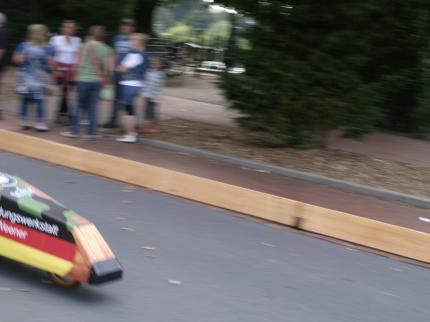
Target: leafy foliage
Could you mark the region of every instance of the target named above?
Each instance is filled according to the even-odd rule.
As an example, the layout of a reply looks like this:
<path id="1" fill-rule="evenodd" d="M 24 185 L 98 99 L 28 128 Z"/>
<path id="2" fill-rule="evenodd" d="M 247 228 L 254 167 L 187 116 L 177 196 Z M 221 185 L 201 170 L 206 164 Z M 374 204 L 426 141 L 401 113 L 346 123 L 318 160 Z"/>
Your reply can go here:
<path id="1" fill-rule="evenodd" d="M 399 1 L 358 1 L 276 0 L 255 1 L 217 0 L 221 4 L 234 7 L 242 13 L 255 19 L 256 23 L 245 35 L 250 44 L 250 49 L 239 54 L 240 63 L 246 67 L 246 73 L 241 75 L 225 75 L 221 85 L 234 108 L 242 112 L 244 116 L 238 122 L 248 129 L 269 132 L 273 138 L 292 145 L 308 146 L 318 141 L 327 130 L 337 128 L 354 135 L 362 134 L 377 126 L 406 131 L 415 129 L 418 125 L 425 128 L 430 122 L 428 84 L 423 84 L 424 77 L 429 82 L 428 62 L 424 70 L 423 57 L 426 52 L 429 35 L 429 4 L 423 0 Z"/>
<path id="2" fill-rule="evenodd" d="M 167 6 L 160 7 L 156 10 L 155 19 L 155 28 L 161 37 L 166 37 L 175 42 L 186 42 L 184 41 L 196 42 L 202 45 L 218 47 L 225 47 L 229 37 L 231 28 L 228 15 L 223 12 L 212 12 L 203 1 L 182 0 Z"/>

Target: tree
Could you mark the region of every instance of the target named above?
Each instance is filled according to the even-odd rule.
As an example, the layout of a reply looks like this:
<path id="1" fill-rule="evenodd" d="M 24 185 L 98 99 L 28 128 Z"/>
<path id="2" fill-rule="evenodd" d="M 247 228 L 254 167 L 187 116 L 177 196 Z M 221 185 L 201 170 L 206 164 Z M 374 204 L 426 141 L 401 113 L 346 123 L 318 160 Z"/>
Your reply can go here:
<path id="1" fill-rule="evenodd" d="M 153 19 L 155 10 L 158 6 L 170 4 L 177 2 L 177 0 L 128 0 L 135 3 L 132 5 L 134 16 L 133 16 L 137 23 L 137 27 L 138 31 L 148 34 L 153 34 Z M 190 3 L 190 0 L 181 0 L 189 3 Z"/>
<path id="2" fill-rule="evenodd" d="M 148 34 L 152 34 L 152 19 L 154 11 L 156 6 L 160 4 L 161 0 L 135 0 L 134 13 L 134 18 L 137 23 L 137 30 Z"/>
<path id="3" fill-rule="evenodd" d="M 163 7 L 160 7 L 156 10 L 154 19 L 153 28 L 156 33 L 164 33 L 169 29 L 173 27 L 176 23 L 174 16 L 172 12 L 172 11 L 167 8 Z"/>
<path id="4" fill-rule="evenodd" d="M 178 23 L 178 24 L 171 28 L 167 31 L 167 34 L 169 34 L 169 38 L 175 42 L 181 42 L 194 41 L 191 27 L 186 25 L 182 23 Z"/>
<path id="5" fill-rule="evenodd" d="M 329 130 L 336 128 L 352 134 L 360 134 L 370 130 L 376 125 L 394 128 L 402 128 L 398 123 L 399 119 L 406 129 L 412 126 L 420 92 L 421 59 L 428 37 L 428 5 L 424 0 L 396 1 L 381 0 L 377 2 L 369 0 L 357 1 L 280 0 L 256 1 L 220 0 L 216 2 L 234 7 L 254 19 L 256 23 L 244 36 L 249 42 L 252 49 L 240 53 L 239 60 L 246 68 L 246 73 L 239 75 L 224 75 L 221 85 L 233 106 L 245 115 L 237 121 L 244 127 L 253 130 L 265 131 L 280 141 L 295 145 L 311 144 Z"/>
<path id="6" fill-rule="evenodd" d="M 214 23 L 205 31 L 204 35 L 204 39 L 205 45 L 217 47 L 222 48 L 224 48 L 230 35 L 231 25 L 227 20 L 221 20 L 219 21 Z"/>

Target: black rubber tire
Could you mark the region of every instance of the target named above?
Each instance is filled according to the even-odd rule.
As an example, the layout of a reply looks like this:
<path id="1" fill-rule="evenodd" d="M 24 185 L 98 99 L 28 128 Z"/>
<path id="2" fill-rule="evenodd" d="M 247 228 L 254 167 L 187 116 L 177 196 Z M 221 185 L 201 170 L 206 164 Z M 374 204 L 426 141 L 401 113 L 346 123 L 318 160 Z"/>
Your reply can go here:
<path id="1" fill-rule="evenodd" d="M 48 272 L 48 275 L 52 282 L 56 285 L 62 288 L 69 289 L 74 289 L 80 286 L 80 283 L 77 281 L 71 280 L 65 277 L 52 273 Z"/>

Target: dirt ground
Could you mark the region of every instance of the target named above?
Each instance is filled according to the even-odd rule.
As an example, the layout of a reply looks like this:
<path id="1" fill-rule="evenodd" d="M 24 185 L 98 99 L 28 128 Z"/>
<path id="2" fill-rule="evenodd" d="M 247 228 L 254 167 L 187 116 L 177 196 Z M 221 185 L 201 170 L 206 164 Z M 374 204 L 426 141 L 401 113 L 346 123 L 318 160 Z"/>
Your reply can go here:
<path id="1" fill-rule="evenodd" d="M 290 148 L 269 148 L 260 145 L 258 136 L 247 133 L 236 127 L 217 125 L 180 119 L 169 119 L 161 122 L 160 128 L 161 132 L 150 137 L 152 138 L 232 156 L 258 161 L 344 180 L 420 196 L 430 197 L 430 167 L 389 160 L 331 149 L 298 150 Z"/>

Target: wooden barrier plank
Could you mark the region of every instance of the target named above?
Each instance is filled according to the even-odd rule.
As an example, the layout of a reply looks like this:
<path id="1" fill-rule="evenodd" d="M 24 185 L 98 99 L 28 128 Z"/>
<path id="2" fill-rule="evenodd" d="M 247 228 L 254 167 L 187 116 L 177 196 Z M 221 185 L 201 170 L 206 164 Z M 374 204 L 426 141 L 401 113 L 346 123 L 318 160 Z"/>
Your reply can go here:
<path id="1" fill-rule="evenodd" d="M 307 231 L 325 235 L 369 247 L 385 251 L 402 256 L 411 258 L 428 263 L 430 262 L 430 255 L 428 251 L 430 244 L 430 235 L 426 233 L 365 218 L 332 210 L 328 211 L 323 208 L 311 205 L 304 205 L 300 215 L 303 219 L 303 224 L 302 228 Z"/>
<path id="2" fill-rule="evenodd" d="M 6 151 L 29 157 L 46 161 L 78 170 L 185 198 L 286 225 L 291 226 L 299 225 L 301 229 L 347 241 L 424 262 L 430 263 L 430 255 L 427 251 L 430 246 L 430 235 L 425 233 L 389 224 L 288 199 L 244 188 L 186 174 L 100 153 L 61 144 L 0 129 L 0 149 Z"/>

